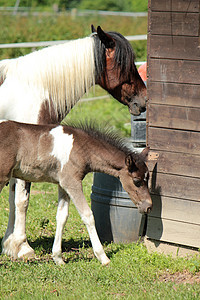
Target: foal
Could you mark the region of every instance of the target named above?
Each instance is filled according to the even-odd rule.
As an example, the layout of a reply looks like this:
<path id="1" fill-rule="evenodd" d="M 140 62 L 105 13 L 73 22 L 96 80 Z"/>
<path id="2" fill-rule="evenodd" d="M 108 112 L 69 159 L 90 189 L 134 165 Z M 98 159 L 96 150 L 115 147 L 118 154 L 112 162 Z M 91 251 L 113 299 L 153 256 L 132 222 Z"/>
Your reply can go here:
<path id="1" fill-rule="evenodd" d="M 56 264 L 64 264 L 61 255 L 61 245 L 63 228 L 67 220 L 69 203 L 71 198 L 88 230 L 94 252 L 98 260 L 104 265 L 108 264 L 109 260 L 106 255 L 100 242 L 96 231 L 92 212 L 87 203 L 82 190 L 82 181 L 86 174 L 93 171 L 102 172 L 112 175 L 120 179 L 124 188 L 128 193 L 131 199 L 136 205 L 141 213 L 147 213 L 151 211 L 152 205 L 152 201 L 148 189 L 148 180 L 149 176 L 148 169 L 145 163 L 148 155 L 149 149 L 145 148 L 141 154 L 133 153 L 128 147 L 126 142 L 115 133 L 108 130 L 101 131 L 91 125 L 85 124 L 61 126 L 62 125 L 35 125 L 15 122 L 13 121 L 1 121 L 0 126 L 0 192 L 12 176 L 26 181 L 35 182 L 51 182 L 59 185 L 59 194 L 57 216 L 56 215 L 57 225 L 53 249 L 53 258 Z M 13 241 L 13 254 L 17 258 L 18 249 Z"/>

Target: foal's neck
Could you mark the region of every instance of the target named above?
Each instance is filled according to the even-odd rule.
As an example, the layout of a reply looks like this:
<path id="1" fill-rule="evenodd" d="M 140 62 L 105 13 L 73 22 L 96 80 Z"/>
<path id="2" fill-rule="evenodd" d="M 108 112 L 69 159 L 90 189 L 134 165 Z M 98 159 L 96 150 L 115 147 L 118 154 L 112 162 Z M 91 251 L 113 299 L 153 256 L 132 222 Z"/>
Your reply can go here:
<path id="1" fill-rule="evenodd" d="M 99 149 L 96 151 L 92 153 L 91 160 L 91 171 L 96 172 L 102 172 L 112 176 L 119 177 L 120 170 L 124 167 L 125 161 L 125 156 L 126 156 L 124 152 L 113 147 L 106 149 L 102 147 L 104 149 Z"/>

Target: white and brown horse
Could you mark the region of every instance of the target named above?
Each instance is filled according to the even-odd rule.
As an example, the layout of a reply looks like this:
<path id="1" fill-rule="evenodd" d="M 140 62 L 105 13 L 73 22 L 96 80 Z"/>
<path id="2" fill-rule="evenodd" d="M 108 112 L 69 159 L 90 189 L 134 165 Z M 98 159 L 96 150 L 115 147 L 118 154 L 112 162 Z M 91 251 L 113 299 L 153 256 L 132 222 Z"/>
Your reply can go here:
<path id="1" fill-rule="evenodd" d="M 54 124 L 60 122 L 76 103 L 89 89 L 93 84 L 98 84 L 106 90 L 115 98 L 129 108 L 130 112 L 137 115 L 145 110 L 146 89 L 144 84 L 138 73 L 134 63 L 134 55 L 131 47 L 127 40 L 119 33 L 111 32 L 105 33 L 99 26 L 96 31 L 92 26 L 92 36 L 43 49 L 19 58 L 0 61 L 0 119 L 12 120 L 26 123 L 41 124 Z M 25 222 L 29 196 L 30 184 L 17 180 L 12 179 L 10 183 L 9 201 L 10 207 L 10 212 L 7 230 L 2 243 L 3 251 L 5 254 L 13 256 L 13 240 L 18 246 L 18 257 L 26 256 L 27 257 L 34 255 L 33 249 L 27 243 L 25 231 Z"/>
<path id="2" fill-rule="evenodd" d="M 83 221 L 86 226 L 90 237 L 94 252 L 99 261 L 104 265 L 108 264 L 109 260 L 106 255 L 100 242 L 95 228 L 93 214 L 87 203 L 82 190 L 82 181 L 86 174 L 93 171 L 102 172 L 112 175 L 119 178 L 124 188 L 141 213 L 147 213 L 151 211 L 152 203 L 148 188 L 149 173 L 145 161 L 147 160 L 149 149 L 145 148 L 142 153 L 134 153 L 129 147 L 125 139 L 120 138 L 116 133 L 108 130 L 101 131 L 96 128 L 87 124 L 66 126 L 56 125 L 35 125 L 15 122 L 13 121 L 1 121 L 0 126 L 0 192 L 12 176 L 31 182 L 51 182 L 59 185 L 59 195 L 57 215 L 57 225 L 55 238 L 53 246 L 53 259 L 58 264 L 64 264 L 61 255 L 61 245 L 63 228 L 67 220 L 69 203 L 71 198 L 75 205 Z M 12 241 L 13 257 L 18 258 L 18 242 Z"/>

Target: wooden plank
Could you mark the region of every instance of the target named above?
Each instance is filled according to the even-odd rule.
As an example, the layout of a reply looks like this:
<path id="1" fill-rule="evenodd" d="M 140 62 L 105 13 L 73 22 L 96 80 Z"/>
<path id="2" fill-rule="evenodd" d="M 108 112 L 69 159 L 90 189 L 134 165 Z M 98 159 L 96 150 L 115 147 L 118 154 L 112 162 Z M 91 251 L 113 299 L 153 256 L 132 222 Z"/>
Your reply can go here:
<path id="1" fill-rule="evenodd" d="M 155 173 L 150 175 L 152 179 L 150 184 L 151 192 L 152 194 L 157 195 L 160 197 L 162 196 L 182 199 L 196 201 L 200 202 L 200 179 L 198 178 L 187 177 L 161 173 Z"/>
<path id="2" fill-rule="evenodd" d="M 149 58 L 148 61 L 148 76 L 151 81 L 172 82 L 177 83 L 181 83 L 200 84 L 200 78 L 199 74 L 200 66 L 200 61 L 189 61 L 179 60 L 161 59 L 157 59 Z"/>
<path id="3" fill-rule="evenodd" d="M 155 171 L 158 173 L 166 173 L 170 174 L 183 176 L 200 178 L 200 156 L 198 155 L 193 155 L 182 153 L 171 152 L 161 151 L 157 150 L 156 152 L 159 154 L 159 158 L 158 158 L 156 166 L 156 170 L 154 170 L 155 166 L 155 163 L 148 163 L 148 167 L 150 171 L 151 172 Z"/>
<path id="4" fill-rule="evenodd" d="M 149 57 L 154 58 L 164 58 L 179 59 L 196 60 L 200 60 L 200 58 L 199 37 L 176 36 L 168 35 L 170 36 L 164 35 L 165 36 L 157 35 L 150 35 L 149 38 L 149 49 L 148 53 Z"/>
<path id="5" fill-rule="evenodd" d="M 154 103 L 170 105 L 174 105 L 194 107 L 199 107 L 200 109 L 200 85 L 187 84 L 173 83 L 159 82 L 155 82 L 151 81 L 148 77 L 147 83 L 148 89 L 148 96 L 149 102 L 150 104 Z"/>
<path id="6" fill-rule="evenodd" d="M 196 131 L 200 131 L 200 108 L 192 108 L 188 107 L 174 106 L 155 104 L 149 104 L 148 109 L 148 118 L 149 126 L 156 127 L 161 127 L 174 129 L 191 130 Z"/>
<path id="7" fill-rule="evenodd" d="M 200 134 L 199 132 L 185 131 L 168 129 L 149 127 L 147 129 L 147 143 L 149 147 L 150 145 L 151 150 L 155 151 L 159 150 L 173 152 L 178 152 L 187 154 L 200 155 Z"/>
<path id="8" fill-rule="evenodd" d="M 186 223 L 169 220 L 156 218 L 148 216 L 147 230 L 147 234 L 146 232 L 147 237 L 153 239 L 168 242 L 199 248 L 200 246 L 200 225 Z"/>
<path id="9" fill-rule="evenodd" d="M 176 221 L 183 222 L 200 225 L 200 202 L 193 201 L 168 197 L 161 197 L 156 195 L 152 195 L 153 207 L 152 211 L 149 216 L 158 218 L 171 220 Z"/>
<path id="10" fill-rule="evenodd" d="M 176 1 L 167 0 L 163 1 L 159 0 L 150 0 L 149 3 L 149 8 L 153 11 L 170 11 L 189 12 L 199 12 L 199 0 L 174 0 Z"/>
<path id="11" fill-rule="evenodd" d="M 150 34 L 167 35 L 171 35 L 175 36 L 178 35 L 198 37 L 199 33 L 199 13 L 190 13 L 182 12 L 184 13 L 168 12 L 164 12 L 160 11 L 162 12 L 152 12 L 150 13 L 149 24 L 148 29 Z"/>

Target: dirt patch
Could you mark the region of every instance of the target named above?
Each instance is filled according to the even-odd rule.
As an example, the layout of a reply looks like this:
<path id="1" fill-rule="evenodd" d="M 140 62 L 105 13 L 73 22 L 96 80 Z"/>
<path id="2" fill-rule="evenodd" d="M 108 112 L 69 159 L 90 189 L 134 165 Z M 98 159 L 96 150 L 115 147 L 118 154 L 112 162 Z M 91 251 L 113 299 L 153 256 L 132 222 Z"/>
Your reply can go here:
<path id="1" fill-rule="evenodd" d="M 191 273 L 187 271 L 183 271 L 185 272 L 177 272 L 173 274 L 166 273 L 162 274 L 159 278 L 162 282 L 173 282 L 177 284 L 187 284 L 187 283 L 191 284 L 198 283 L 200 284 L 200 272 L 199 272 L 194 275 Z"/>

